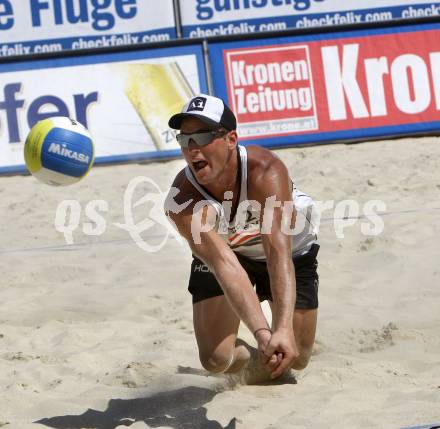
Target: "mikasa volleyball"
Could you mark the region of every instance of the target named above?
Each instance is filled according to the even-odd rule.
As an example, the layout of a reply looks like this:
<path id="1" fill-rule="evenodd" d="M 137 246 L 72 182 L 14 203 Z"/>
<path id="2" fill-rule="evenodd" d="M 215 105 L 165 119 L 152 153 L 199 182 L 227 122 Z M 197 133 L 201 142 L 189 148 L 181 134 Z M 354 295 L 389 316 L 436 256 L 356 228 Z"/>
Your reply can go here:
<path id="1" fill-rule="evenodd" d="M 70 185 L 79 181 L 87 174 L 94 162 L 94 145 L 90 134 L 84 126 L 75 120 L 67 117 L 52 117 L 38 122 L 31 129 L 24 146 L 24 157 L 27 168 L 37 179 L 49 185 L 60 186 Z"/>

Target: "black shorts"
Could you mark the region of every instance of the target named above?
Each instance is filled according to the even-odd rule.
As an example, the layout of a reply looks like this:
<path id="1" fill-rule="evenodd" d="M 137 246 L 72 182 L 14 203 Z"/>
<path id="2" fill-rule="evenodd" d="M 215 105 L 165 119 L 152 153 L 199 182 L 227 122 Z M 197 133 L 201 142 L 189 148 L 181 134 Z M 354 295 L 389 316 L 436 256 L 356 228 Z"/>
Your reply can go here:
<path id="1" fill-rule="evenodd" d="M 313 244 L 310 250 L 307 254 L 293 258 L 293 262 L 295 267 L 296 283 L 296 309 L 314 309 L 318 308 L 318 293 L 319 279 L 317 271 L 318 262 L 316 258 L 319 250 L 319 245 Z M 195 256 L 192 262 L 188 289 L 192 296 L 193 304 L 212 297 L 223 295 L 223 292 L 217 280 L 206 265 Z M 261 301 L 268 300 L 272 300 L 269 277 L 266 262 L 255 261 L 237 254 L 235 254 L 243 267 L 246 271 L 252 284 L 256 287 L 256 293 Z"/>

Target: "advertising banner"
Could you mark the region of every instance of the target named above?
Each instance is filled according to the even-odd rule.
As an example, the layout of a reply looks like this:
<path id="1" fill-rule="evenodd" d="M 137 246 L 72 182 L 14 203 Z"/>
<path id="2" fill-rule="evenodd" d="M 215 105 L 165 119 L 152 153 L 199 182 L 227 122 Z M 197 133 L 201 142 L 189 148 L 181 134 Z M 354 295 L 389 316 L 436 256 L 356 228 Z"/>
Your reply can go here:
<path id="1" fill-rule="evenodd" d="M 0 0 L 0 57 L 28 54 L 55 52 L 63 50 L 106 47 L 162 41 L 176 38 L 173 4 L 173 0 L 161 0 L 159 9 L 156 0 L 28 0 Z"/>
<path id="2" fill-rule="evenodd" d="M 269 146 L 310 142 L 364 139 L 368 137 L 387 136 L 440 130 L 440 23 L 420 26 L 412 26 L 300 37 L 291 37 L 211 45 L 210 56 L 213 72 L 215 93 L 228 101 L 238 120 L 240 140 L 254 141 Z"/>
<path id="3" fill-rule="evenodd" d="M 112 162 L 176 156 L 181 153 L 175 138 L 175 131 L 168 128 L 168 120 L 171 115 L 180 111 L 184 103 L 196 93 L 207 91 L 202 52 L 199 46 L 180 47 L 178 54 L 174 48 L 138 51 L 128 53 L 112 54 L 18 63 L 0 65 L 0 173 L 24 170 L 23 145 L 30 128 L 38 121 L 52 116 L 67 116 L 77 120 L 88 128 L 93 137 L 96 153 L 96 163 Z"/>
<path id="4" fill-rule="evenodd" d="M 182 20 L 182 28 L 184 37 L 207 37 L 245 33 L 249 33 L 324 26 L 328 25 L 333 26 L 337 25 L 384 21 L 396 19 L 410 19 L 440 15 L 440 1 L 428 2 L 424 0 L 358 0 L 349 2 L 342 0 L 185 0 L 180 1 Z"/>

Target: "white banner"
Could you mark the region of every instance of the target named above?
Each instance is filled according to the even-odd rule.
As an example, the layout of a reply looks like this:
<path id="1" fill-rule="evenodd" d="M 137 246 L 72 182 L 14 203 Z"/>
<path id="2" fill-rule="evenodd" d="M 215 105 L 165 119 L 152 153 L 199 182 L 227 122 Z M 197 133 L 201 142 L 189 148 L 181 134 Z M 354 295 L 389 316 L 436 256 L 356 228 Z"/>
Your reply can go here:
<path id="1" fill-rule="evenodd" d="M 0 0 L 0 56 L 5 56 L 60 51 L 64 49 L 76 49 L 123 45 L 168 40 L 176 37 L 173 7 L 173 0 L 161 0 L 159 9 L 155 0 Z"/>
<path id="2" fill-rule="evenodd" d="M 178 149 L 174 131 L 169 129 L 167 123 L 170 116 L 180 110 L 184 103 L 196 93 L 207 90 L 202 70 L 202 55 L 199 47 L 183 47 L 180 55 L 171 56 L 174 51 L 165 48 L 167 55 L 150 58 L 152 51 L 133 54 L 106 55 L 94 57 L 95 63 L 90 64 L 90 58 L 66 59 L 48 62 L 30 63 L 34 69 L 26 70 L 29 65 L 23 63 L 22 70 L 8 72 L 5 65 L 0 70 L 0 168 L 24 165 L 23 145 L 30 128 L 38 121 L 51 116 L 66 116 L 76 119 L 88 128 L 94 140 L 97 160 L 114 161 L 121 159 L 144 159 L 157 152 Z M 131 58 L 122 62 L 127 56 Z"/>
<path id="3" fill-rule="evenodd" d="M 301 28 L 328 25 L 338 25 L 412 18 L 440 15 L 440 1 L 428 2 L 424 0 L 360 0 L 347 2 L 342 0 L 200 0 L 181 0 L 181 9 L 183 33 L 184 37 L 207 37 L 221 35 L 281 30 L 292 28 Z"/>

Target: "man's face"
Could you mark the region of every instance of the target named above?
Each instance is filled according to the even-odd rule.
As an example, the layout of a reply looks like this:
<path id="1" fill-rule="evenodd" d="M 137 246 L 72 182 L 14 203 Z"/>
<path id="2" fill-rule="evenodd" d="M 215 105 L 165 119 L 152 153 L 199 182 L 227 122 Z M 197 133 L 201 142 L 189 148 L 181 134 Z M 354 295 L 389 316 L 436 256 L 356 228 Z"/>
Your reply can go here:
<path id="1" fill-rule="evenodd" d="M 214 137 L 211 143 L 204 146 L 198 146 L 194 140 L 190 140 L 188 147 L 183 147 L 182 152 L 185 159 L 198 182 L 203 185 L 208 185 L 216 180 L 222 173 L 230 156 L 230 145 L 227 136 L 227 131 Z M 209 126 L 197 118 L 190 117 L 183 120 L 180 132 L 183 134 L 191 134 L 213 130 Z"/>

